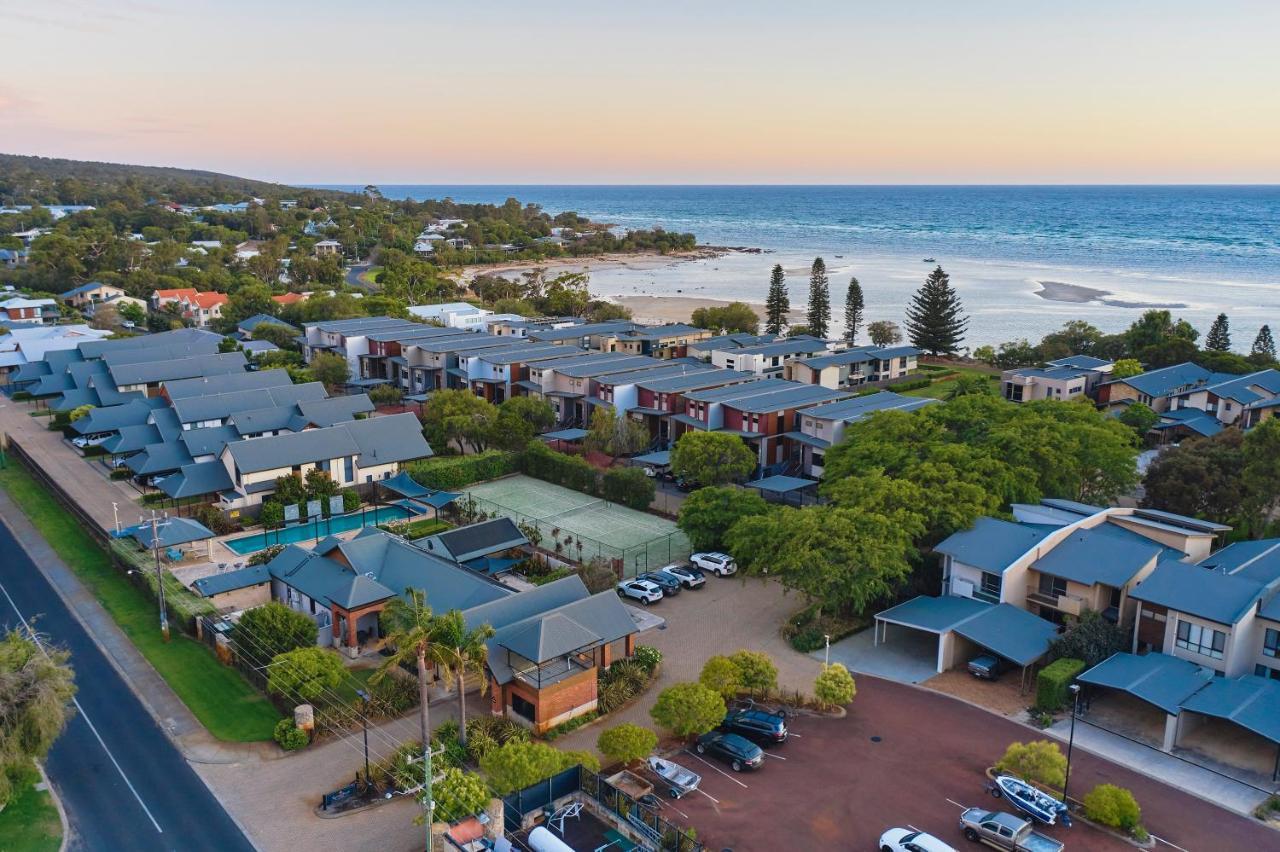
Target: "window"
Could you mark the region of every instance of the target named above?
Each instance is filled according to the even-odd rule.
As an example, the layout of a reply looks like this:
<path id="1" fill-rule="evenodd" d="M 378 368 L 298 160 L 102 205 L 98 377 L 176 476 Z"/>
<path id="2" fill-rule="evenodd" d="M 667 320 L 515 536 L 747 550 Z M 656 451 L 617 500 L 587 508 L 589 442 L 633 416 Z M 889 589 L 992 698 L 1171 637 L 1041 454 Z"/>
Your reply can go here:
<path id="1" fill-rule="evenodd" d="M 354 465 L 354 457 L 348 456 L 343 458 L 344 474 L 344 482 L 351 482 L 355 480 Z"/>
<path id="2" fill-rule="evenodd" d="M 518 694 L 513 694 L 511 698 L 511 707 L 512 711 L 531 722 L 536 722 L 536 709 L 534 705 Z"/>
<path id="3" fill-rule="evenodd" d="M 1176 642 L 1177 647 L 1199 654 L 1216 659 L 1222 659 L 1225 651 L 1225 634 L 1216 630 L 1180 620 L 1177 625 Z"/>
<path id="4" fill-rule="evenodd" d="M 1067 587 L 1067 583 L 1065 579 L 1060 578 L 1045 574 L 1041 574 L 1039 582 L 1039 592 L 1044 595 L 1058 597 L 1066 594 Z"/>
<path id="5" fill-rule="evenodd" d="M 1254 672 L 1255 676 L 1280 680 L 1280 668 L 1272 668 L 1256 663 Z"/>
<path id="6" fill-rule="evenodd" d="M 980 589 L 982 595 L 993 597 L 998 601 L 1001 595 L 1002 581 L 1002 576 L 1000 575 L 987 572 L 983 572 L 981 576 Z"/>
<path id="7" fill-rule="evenodd" d="M 1264 636 L 1263 655 L 1270 657 L 1280 657 L 1280 630 L 1272 629 L 1266 629 Z"/>

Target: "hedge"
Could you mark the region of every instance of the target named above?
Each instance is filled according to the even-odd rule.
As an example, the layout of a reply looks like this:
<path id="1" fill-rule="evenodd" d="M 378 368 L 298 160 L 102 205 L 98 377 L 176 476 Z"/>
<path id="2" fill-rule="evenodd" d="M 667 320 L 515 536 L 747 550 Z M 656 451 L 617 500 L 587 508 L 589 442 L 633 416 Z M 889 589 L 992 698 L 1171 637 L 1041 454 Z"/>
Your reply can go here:
<path id="1" fill-rule="evenodd" d="M 554 451 L 541 442 L 533 442 L 519 455 L 519 469 L 527 475 L 597 497 L 602 495 L 599 472 L 583 458 L 568 455 Z"/>
<path id="2" fill-rule="evenodd" d="M 637 510 L 647 509 L 654 499 L 655 491 L 655 481 L 646 475 L 642 469 L 637 467 L 616 468 L 606 471 L 603 478 L 603 495 L 606 500 Z"/>
<path id="3" fill-rule="evenodd" d="M 1046 712 L 1052 712 L 1060 709 L 1069 702 L 1068 687 L 1074 679 L 1087 666 L 1083 660 L 1068 658 L 1061 658 L 1042 669 L 1037 675 L 1037 687 L 1036 708 Z"/>
<path id="4" fill-rule="evenodd" d="M 477 482 L 493 479 L 512 473 L 517 469 L 517 454 L 496 450 L 487 450 L 478 454 L 462 456 L 443 456 L 412 462 L 404 467 L 415 481 L 426 487 L 439 490 L 456 490 Z"/>

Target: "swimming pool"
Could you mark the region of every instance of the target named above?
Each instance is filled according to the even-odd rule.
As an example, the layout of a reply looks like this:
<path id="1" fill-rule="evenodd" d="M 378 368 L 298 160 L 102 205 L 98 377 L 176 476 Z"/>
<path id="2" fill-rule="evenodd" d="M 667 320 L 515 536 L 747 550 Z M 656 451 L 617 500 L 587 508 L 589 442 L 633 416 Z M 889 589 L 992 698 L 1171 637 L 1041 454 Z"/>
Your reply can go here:
<path id="1" fill-rule="evenodd" d="M 402 507 L 383 506 L 373 510 L 360 511 L 307 523 L 301 523 L 287 527 L 228 540 L 223 543 L 237 554 L 246 555 L 263 549 L 271 545 L 296 543 L 332 534 L 404 519 L 415 514 Z"/>

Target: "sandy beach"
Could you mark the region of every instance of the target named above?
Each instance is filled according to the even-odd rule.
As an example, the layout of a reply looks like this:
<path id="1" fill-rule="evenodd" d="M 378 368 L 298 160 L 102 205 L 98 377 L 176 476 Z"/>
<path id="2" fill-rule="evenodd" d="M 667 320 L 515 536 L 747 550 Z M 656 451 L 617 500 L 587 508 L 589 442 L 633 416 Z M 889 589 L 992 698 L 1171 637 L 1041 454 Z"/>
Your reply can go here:
<path id="1" fill-rule="evenodd" d="M 718 258 L 737 250 L 717 247 L 700 247 L 691 251 L 665 254 L 653 252 L 608 254 L 586 257 L 565 257 L 548 259 L 538 262 L 521 261 L 499 264 L 486 264 L 462 267 L 458 280 L 463 283 L 468 283 L 478 275 L 499 275 L 511 278 L 516 278 L 535 269 L 543 269 L 553 273 L 564 271 L 585 272 L 589 274 L 604 270 L 641 272 L 660 268 L 678 263 Z"/>

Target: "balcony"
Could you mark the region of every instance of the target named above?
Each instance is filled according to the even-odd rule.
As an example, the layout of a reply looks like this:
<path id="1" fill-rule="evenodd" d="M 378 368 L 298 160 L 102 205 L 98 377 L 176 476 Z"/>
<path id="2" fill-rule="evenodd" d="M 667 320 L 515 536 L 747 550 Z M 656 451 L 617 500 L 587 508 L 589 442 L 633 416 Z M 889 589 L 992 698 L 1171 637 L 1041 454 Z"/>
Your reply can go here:
<path id="1" fill-rule="evenodd" d="M 1027 601 L 1055 609 L 1063 613 L 1078 616 L 1086 606 L 1086 600 L 1077 596 L 1065 594 L 1060 595 L 1034 590 L 1027 593 Z"/>

